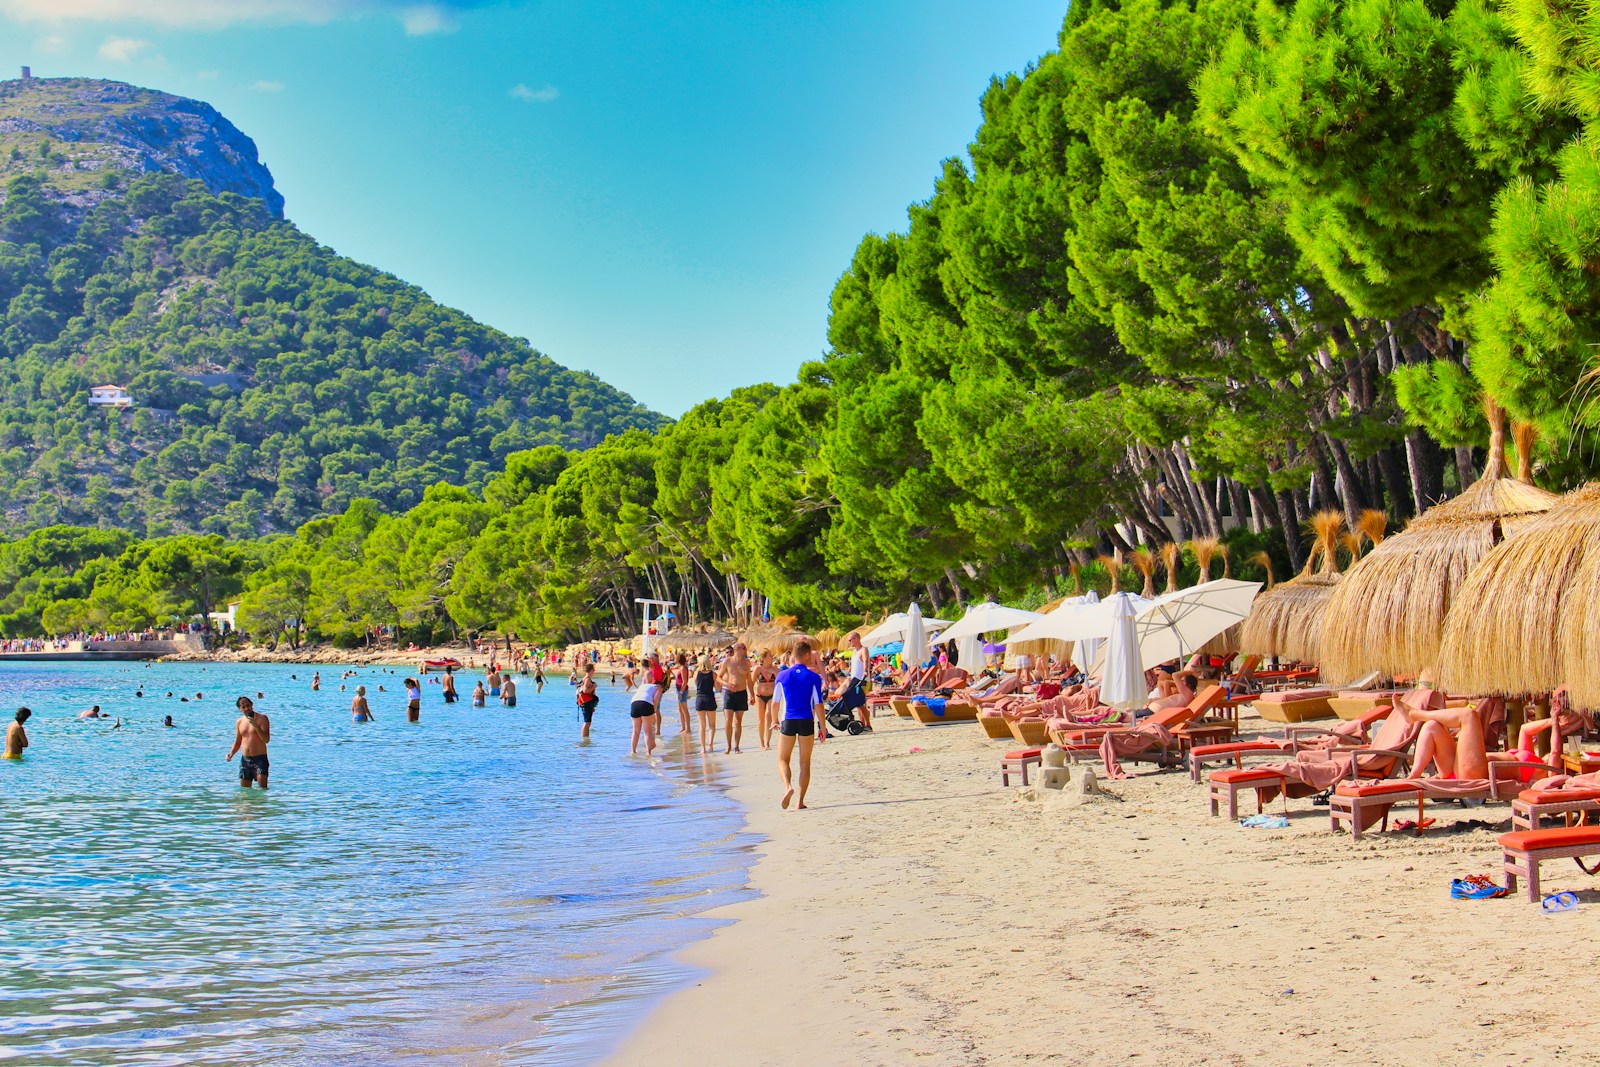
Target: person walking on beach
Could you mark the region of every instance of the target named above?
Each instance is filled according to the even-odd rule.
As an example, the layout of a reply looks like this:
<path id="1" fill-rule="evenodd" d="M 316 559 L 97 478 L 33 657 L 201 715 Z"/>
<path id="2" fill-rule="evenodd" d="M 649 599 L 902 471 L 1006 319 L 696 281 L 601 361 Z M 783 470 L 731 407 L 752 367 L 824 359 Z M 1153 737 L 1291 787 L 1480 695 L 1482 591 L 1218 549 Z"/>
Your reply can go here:
<path id="1" fill-rule="evenodd" d="M 452 704 L 458 701 L 458 694 L 453 673 L 451 668 L 446 667 L 442 683 L 442 692 L 444 703 Z"/>
<path id="2" fill-rule="evenodd" d="M 375 721 L 366 698 L 366 687 L 362 685 L 357 687 L 356 696 L 352 699 L 351 710 L 354 723 L 364 723 Z"/>
<path id="3" fill-rule="evenodd" d="M 758 717 L 758 739 L 761 750 L 770 750 L 773 728 L 775 683 L 779 670 L 769 649 L 762 649 L 752 673 L 752 682 Z"/>
<path id="4" fill-rule="evenodd" d="M 25 724 L 32 714 L 28 707 L 19 707 L 15 714 L 13 723 L 8 725 L 5 738 L 4 750 L 0 757 L 12 760 L 22 760 L 23 752 L 30 744 L 25 729 Z"/>
<path id="5" fill-rule="evenodd" d="M 872 731 L 871 714 L 866 697 L 867 655 L 858 632 L 850 632 L 848 642 L 852 652 L 847 680 L 841 693 L 842 707 L 855 712 L 856 717 L 867 731 Z"/>
<path id="6" fill-rule="evenodd" d="M 420 719 L 421 691 L 420 684 L 416 679 L 407 677 L 404 681 L 407 700 L 407 721 L 411 723 L 418 723 Z"/>
<path id="7" fill-rule="evenodd" d="M 725 714 L 725 753 L 741 751 L 743 714 L 747 711 L 750 682 L 750 665 L 746 646 L 742 641 L 735 643 L 731 654 L 724 662 L 719 673 L 719 679 L 724 691 L 723 703 Z"/>
<path id="8" fill-rule="evenodd" d="M 716 719 L 716 699 L 715 694 L 716 676 L 712 669 L 709 655 L 702 653 L 698 659 L 695 678 L 696 698 L 696 710 L 698 714 L 700 731 L 700 747 L 702 755 L 710 753 L 708 746 L 714 747 Z"/>
<path id="9" fill-rule="evenodd" d="M 796 662 L 778 675 L 776 685 L 783 711 L 778 750 L 779 774 L 784 790 L 780 806 L 787 809 L 798 791 L 797 811 L 806 809 L 805 799 L 810 782 L 813 745 L 818 742 L 817 729 L 825 714 L 822 679 L 806 665 L 811 651 L 809 642 L 801 641 L 796 650 Z M 798 741 L 799 751 L 798 782 L 794 779 L 790 763 Z"/>
<path id="10" fill-rule="evenodd" d="M 673 680 L 678 710 L 680 717 L 680 734 L 687 735 L 692 732 L 692 726 L 688 703 L 689 670 L 687 654 L 680 652 L 676 656 L 673 674 Z"/>
<path id="11" fill-rule="evenodd" d="M 508 675 L 502 680 L 501 701 L 506 708 L 515 708 L 517 700 L 515 680 Z"/>
<path id="12" fill-rule="evenodd" d="M 589 739 L 593 714 L 599 703 L 596 680 L 594 676 L 596 666 L 591 662 L 584 665 L 583 676 L 576 698 L 583 720 L 581 736 L 585 740 Z"/>
<path id="13" fill-rule="evenodd" d="M 269 761 L 267 751 L 271 733 L 270 720 L 266 715 L 257 713 L 250 698 L 241 695 L 235 703 L 241 715 L 236 722 L 235 738 L 224 761 L 230 762 L 235 754 L 241 754 L 239 774 L 241 788 L 248 788 L 256 782 L 262 790 L 268 789 Z"/>

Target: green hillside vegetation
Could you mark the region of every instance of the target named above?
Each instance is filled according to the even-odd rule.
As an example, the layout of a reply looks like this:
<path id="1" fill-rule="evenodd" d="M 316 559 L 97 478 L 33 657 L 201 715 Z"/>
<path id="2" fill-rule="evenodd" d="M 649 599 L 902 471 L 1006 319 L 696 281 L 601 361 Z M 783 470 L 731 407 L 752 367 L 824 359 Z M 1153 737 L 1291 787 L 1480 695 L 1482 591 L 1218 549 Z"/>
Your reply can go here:
<path id="1" fill-rule="evenodd" d="M 412 285 L 333 253 L 271 213 L 266 203 L 165 174 L 137 178 L 75 222 L 41 177 L 19 173 L 6 182 L 0 225 L 0 522 L 13 530 L 62 523 L 115 526 L 148 536 L 191 530 L 248 538 L 342 510 L 361 496 L 404 511 L 438 480 L 478 489 L 510 453 L 542 444 L 586 447 L 623 428 L 656 428 L 663 420 L 589 374 L 568 371 L 528 346 L 434 302 Z M 127 386 L 137 402 L 132 410 L 90 409 L 87 390 L 102 383 Z M 115 185 L 127 175 L 107 170 L 101 180 Z"/>

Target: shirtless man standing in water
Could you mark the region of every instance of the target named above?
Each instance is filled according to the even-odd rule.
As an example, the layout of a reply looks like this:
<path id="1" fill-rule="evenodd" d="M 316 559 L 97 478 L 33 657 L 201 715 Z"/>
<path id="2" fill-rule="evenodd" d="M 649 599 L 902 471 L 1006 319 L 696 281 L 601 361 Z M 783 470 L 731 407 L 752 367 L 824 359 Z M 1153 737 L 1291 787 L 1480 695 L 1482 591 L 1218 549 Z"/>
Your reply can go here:
<path id="1" fill-rule="evenodd" d="M 751 676 L 751 667 L 745 643 L 741 641 L 735 644 L 731 655 L 724 661 L 719 672 L 719 681 L 724 691 L 725 731 L 726 748 L 725 754 L 741 750 L 743 713 L 747 710 Z"/>
<path id="2" fill-rule="evenodd" d="M 33 713 L 26 707 L 20 707 L 16 713 L 14 722 L 7 727 L 4 746 L 3 759 L 22 760 L 23 751 L 29 744 L 24 725 Z"/>
<path id="3" fill-rule="evenodd" d="M 235 702 L 241 714 L 236 723 L 235 739 L 225 759 L 230 762 L 236 753 L 241 753 L 240 780 L 241 788 L 248 788 L 256 781 L 263 790 L 268 788 L 269 763 L 267 753 L 267 746 L 270 740 L 270 721 L 267 716 L 254 711 L 252 701 L 247 697 L 241 697 Z"/>

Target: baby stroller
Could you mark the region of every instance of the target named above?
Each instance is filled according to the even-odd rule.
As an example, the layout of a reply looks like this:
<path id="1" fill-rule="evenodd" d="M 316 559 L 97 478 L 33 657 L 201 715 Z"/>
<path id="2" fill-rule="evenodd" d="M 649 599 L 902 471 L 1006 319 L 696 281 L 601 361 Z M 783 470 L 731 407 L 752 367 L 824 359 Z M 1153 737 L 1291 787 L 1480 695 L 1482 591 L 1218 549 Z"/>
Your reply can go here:
<path id="1" fill-rule="evenodd" d="M 854 717 L 854 709 L 846 706 L 847 702 L 844 697 L 827 702 L 825 714 L 826 721 L 833 730 L 858 735 L 864 731 L 865 726 Z"/>

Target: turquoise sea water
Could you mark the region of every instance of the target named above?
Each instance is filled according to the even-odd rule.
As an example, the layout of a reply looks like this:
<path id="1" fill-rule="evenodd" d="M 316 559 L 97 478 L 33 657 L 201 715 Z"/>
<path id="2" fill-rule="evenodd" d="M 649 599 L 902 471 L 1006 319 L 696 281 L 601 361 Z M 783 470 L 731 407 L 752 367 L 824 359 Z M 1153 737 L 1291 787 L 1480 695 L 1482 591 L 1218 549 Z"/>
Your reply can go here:
<path id="1" fill-rule="evenodd" d="M 272 665 L 0 664 L 0 712 L 30 705 L 32 746 L 23 762 L 0 761 L 0 1064 L 549 1064 L 593 1062 L 684 974 L 665 956 L 711 928 L 697 913 L 742 897 L 751 853 L 739 809 L 716 783 L 719 758 L 685 757 L 674 725 L 657 761 L 628 758 L 626 694 L 604 687 L 591 746 L 578 746 L 576 709 L 564 677 L 519 687 L 519 708 L 444 706 L 437 686 L 425 685 L 421 724 L 406 724 L 400 673 L 367 667 L 340 692 L 340 668 L 322 669 L 323 691 L 310 692 L 311 668 Z M 271 791 L 240 790 L 236 762 L 226 765 L 238 695 L 260 693 L 257 708 L 272 717 Z M 347 709 L 357 683 L 365 684 L 378 722 L 354 725 Z M 125 725 L 74 717 L 96 702 Z M 460 673 L 464 696 L 478 675 Z"/>

